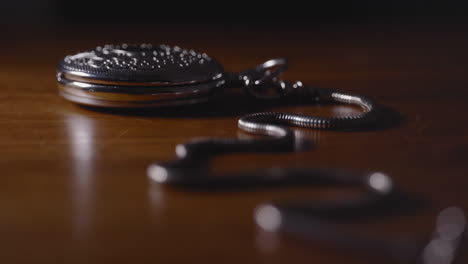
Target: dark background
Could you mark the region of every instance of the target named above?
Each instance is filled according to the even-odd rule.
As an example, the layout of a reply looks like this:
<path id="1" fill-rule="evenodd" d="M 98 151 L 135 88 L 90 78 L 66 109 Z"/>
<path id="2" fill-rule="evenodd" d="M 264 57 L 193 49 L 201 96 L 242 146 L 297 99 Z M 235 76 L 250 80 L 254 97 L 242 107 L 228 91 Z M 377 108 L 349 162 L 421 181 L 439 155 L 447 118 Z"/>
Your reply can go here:
<path id="1" fill-rule="evenodd" d="M 15 1 L 3 1 L 0 10 L 0 24 L 7 26 L 53 26 L 57 27 L 68 26 L 91 26 L 96 23 L 115 25 L 185 25 L 189 26 L 206 25 L 216 26 L 230 25 L 249 26 L 253 25 L 266 26 L 311 26 L 323 24 L 345 23 L 362 23 L 408 21 L 420 22 L 425 21 L 439 22 L 443 23 L 464 20 L 468 10 L 468 1 L 431 1 L 425 0 L 357 1 L 336 0 L 330 1 L 300 1 L 271 1 L 267 2 L 249 1 L 192 1 L 188 2 L 178 1 L 145 1 L 141 0 L 125 1 L 94 1 L 90 0 L 74 1 L 46 0 L 17 0 Z"/>

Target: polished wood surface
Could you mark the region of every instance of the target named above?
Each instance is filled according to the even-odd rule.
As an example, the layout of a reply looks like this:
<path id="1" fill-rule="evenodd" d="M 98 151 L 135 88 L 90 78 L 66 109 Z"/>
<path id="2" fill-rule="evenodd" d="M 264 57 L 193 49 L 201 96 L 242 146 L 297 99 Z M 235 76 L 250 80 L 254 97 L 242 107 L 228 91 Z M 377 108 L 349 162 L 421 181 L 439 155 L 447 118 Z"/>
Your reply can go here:
<path id="1" fill-rule="evenodd" d="M 0 45 L 2 52 L 0 67 L 0 166 L 2 173 L 0 188 L 0 263 L 272 263 L 372 263 L 371 258 L 343 252 L 317 243 L 265 233 L 257 229 L 253 220 L 253 210 L 260 202 L 285 199 L 321 199 L 351 195 L 345 190 L 307 187 L 224 192 L 197 192 L 160 186 L 151 182 L 145 173 L 149 163 L 173 159 L 175 144 L 199 137 L 234 138 L 249 136 L 237 130 L 236 121 L 243 114 L 261 110 L 292 111 L 313 114 L 341 114 L 356 110 L 348 107 L 327 105 L 280 106 L 246 103 L 245 98 L 234 94 L 212 103 L 186 108 L 155 109 L 150 111 L 101 111 L 77 106 L 58 97 L 54 66 L 64 55 L 110 42 L 146 42 L 175 44 L 206 52 L 223 63 L 228 70 L 238 71 L 274 57 L 287 57 L 292 64 L 285 78 L 367 95 L 388 107 L 389 113 L 377 129 L 350 132 L 298 130 L 298 135 L 313 142 L 310 149 L 296 153 L 238 154 L 217 158 L 214 165 L 216 171 L 243 170 L 276 166 L 296 166 L 316 168 L 342 168 L 354 171 L 382 171 L 393 177 L 400 188 L 425 205 L 405 211 L 349 224 L 383 235 L 427 234 L 431 232 L 437 212 L 446 206 L 459 205 L 468 210 L 468 120 L 466 105 L 468 94 L 468 36 L 463 25 L 420 24 L 332 26 L 304 28 L 212 28 L 199 30 L 152 28 L 145 30 L 101 28 L 99 32 L 85 29 L 55 29 L 21 30 Z"/>

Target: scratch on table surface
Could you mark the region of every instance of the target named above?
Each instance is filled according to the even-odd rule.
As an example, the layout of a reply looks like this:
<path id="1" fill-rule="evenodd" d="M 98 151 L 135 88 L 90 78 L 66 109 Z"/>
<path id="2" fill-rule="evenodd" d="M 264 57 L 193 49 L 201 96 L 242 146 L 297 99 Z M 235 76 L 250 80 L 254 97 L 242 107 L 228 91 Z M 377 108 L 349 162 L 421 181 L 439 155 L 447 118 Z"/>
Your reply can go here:
<path id="1" fill-rule="evenodd" d="M 123 131 L 116 137 L 110 140 L 116 140 L 124 136 L 130 129 L 129 127 L 128 129 L 126 129 Z"/>
<path id="2" fill-rule="evenodd" d="M 130 128 L 124 130 L 115 137 L 109 139 L 103 142 L 103 146 L 113 142 L 119 139 L 120 138 L 121 138 L 126 134 L 127 134 L 130 129 Z"/>

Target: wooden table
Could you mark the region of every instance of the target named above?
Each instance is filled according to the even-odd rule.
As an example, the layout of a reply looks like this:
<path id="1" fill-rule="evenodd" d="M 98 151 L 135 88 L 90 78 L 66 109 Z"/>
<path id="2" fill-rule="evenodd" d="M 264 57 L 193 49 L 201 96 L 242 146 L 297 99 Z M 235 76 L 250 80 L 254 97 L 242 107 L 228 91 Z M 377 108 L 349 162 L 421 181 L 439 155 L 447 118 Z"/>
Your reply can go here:
<path id="1" fill-rule="evenodd" d="M 0 166 L 2 173 L 0 188 L 0 263 L 328 263 L 372 263 L 370 257 L 351 254 L 313 242 L 261 232 L 254 224 L 252 211 L 260 202 L 285 199 L 323 199 L 351 195 L 338 189 L 306 187 L 227 192 L 197 192 L 164 187 L 151 182 L 145 173 L 149 163 L 173 159 L 176 144 L 198 137 L 233 138 L 246 135 L 237 129 L 236 121 L 243 114 L 267 108 L 250 104 L 246 105 L 243 97 L 235 96 L 202 106 L 175 110 L 162 109 L 140 112 L 95 111 L 69 103 L 57 96 L 55 65 L 65 55 L 106 43 L 145 42 L 175 44 L 204 51 L 221 61 L 228 70 L 239 71 L 273 57 L 287 57 L 292 64 L 285 78 L 367 95 L 393 110 L 383 126 L 376 129 L 352 132 L 301 130 L 301 136 L 313 142 L 312 149 L 297 153 L 239 154 L 217 158 L 214 165 L 216 171 L 244 170 L 277 166 L 292 166 L 318 168 L 342 168 L 354 171 L 382 171 L 392 176 L 401 189 L 425 205 L 402 212 L 387 214 L 348 225 L 358 228 L 369 228 L 371 232 L 394 235 L 427 234 L 432 230 L 436 214 L 444 207 L 455 205 L 468 209 L 468 118 L 466 107 L 468 95 L 468 36 L 462 25 L 414 24 L 257 28 L 193 27 L 191 31 L 176 26 L 169 30 L 159 27 L 143 29 L 102 27 L 89 32 L 88 28 L 20 30 L 1 43 L 0 84 Z M 323 114 L 340 114 L 356 110 L 343 106 L 306 105 L 275 107 L 267 109 Z"/>

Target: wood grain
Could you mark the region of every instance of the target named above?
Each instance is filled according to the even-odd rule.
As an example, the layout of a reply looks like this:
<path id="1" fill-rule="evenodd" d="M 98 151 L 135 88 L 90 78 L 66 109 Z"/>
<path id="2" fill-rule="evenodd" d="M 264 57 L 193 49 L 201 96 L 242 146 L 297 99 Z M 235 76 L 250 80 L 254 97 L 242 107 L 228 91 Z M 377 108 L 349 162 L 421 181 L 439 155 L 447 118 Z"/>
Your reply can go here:
<path id="1" fill-rule="evenodd" d="M 150 163 L 174 158 L 174 145 L 198 137 L 234 138 L 245 135 L 236 128 L 237 118 L 245 113 L 270 109 L 329 115 L 355 110 L 347 107 L 330 105 L 276 106 L 248 103 L 244 97 L 233 94 L 219 101 L 187 108 L 155 109 L 151 111 L 98 111 L 69 103 L 58 97 L 54 66 L 64 55 L 110 42 L 146 42 L 175 44 L 204 51 L 221 61 L 228 70 L 238 71 L 273 57 L 287 57 L 292 62 L 286 78 L 368 95 L 392 110 L 379 129 L 352 132 L 299 130 L 303 137 L 314 142 L 310 150 L 295 153 L 237 154 L 217 158 L 213 169 L 220 171 L 242 170 L 278 166 L 294 166 L 349 169 L 355 171 L 382 171 L 392 176 L 400 187 L 414 198 L 425 201 L 423 208 L 379 217 L 350 225 L 363 226 L 379 235 L 399 235 L 426 234 L 432 230 L 436 213 L 445 206 L 458 205 L 468 209 L 468 164 L 468 118 L 466 114 L 468 54 L 468 37 L 462 25 L 391 25 L 361 25 L 342 27 L 224 29 L 213 27 L 188 29 L 155 27 L 144 30 L 106 28 L 90 31 L 86 28 L 68 29 L 47 29 L 19 33 L 2 44 L 2 60 L 0 66 L 0 166 L 2 173 L 0 188 L 0 258 L 3 263 L 306 263 L 373 263 L 370 257 L 352 255 L 314 243 L 262 233 L 254 225 L 252 213 L 256 205 L 264 201 L 284 199 L 324 199 L 328 197 L 346 197 L 346 191 L 335 189 L 294 188 L 231 192 L 193 192 L 159 186 L 149 181 L 145 170 Z"/>

